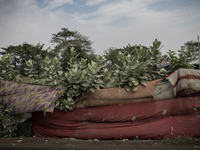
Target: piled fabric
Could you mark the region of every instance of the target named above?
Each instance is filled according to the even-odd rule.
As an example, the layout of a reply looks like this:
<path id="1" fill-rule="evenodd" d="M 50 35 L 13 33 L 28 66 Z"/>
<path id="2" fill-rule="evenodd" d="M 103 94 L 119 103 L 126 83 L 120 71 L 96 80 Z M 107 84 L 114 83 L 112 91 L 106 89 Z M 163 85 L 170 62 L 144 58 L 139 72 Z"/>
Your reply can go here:
<path id="1" fill-rule="evenodd" d="M 141 139 L 160 139 L 169 136 L 178 136 L 176 135 L 185 136 L 200 137 L 200 96 L 196 97 L 185 97 L 168 99 L 146 102 L 105 106 L 95 107 L 88 107 L 76 108 L 72 111 L 66 112 L 55 109 L 54 113 L 47 113 L 45 117 L 42 112 L 33 113 L 33 128 L 35 135 L 42 137 L 50 137 L 57 138 L 72 137 L 82 139 L 119 139 L 128 138 L 132 139 L 137 136 Z"/>
<path id="2" fill-rule="evenodd" d="M 173 87 L 174 91 L 174 95 L 175 97 L 184 96 L 188 96 L 196 94 L 200 94 L 200 70 L 188 69 L 179 69 L 165 78 L 171 82 L 171 83 Z"/>
<path id="3" fill-rule="evenodd" d="M 30 112 L 42 111 L 47 112 L 53 112 L 54 108 L 54 104 L 57 99 L 65 92 L 67 88 L 63 86 L 62 88 L 54 87 L 50 86 L 46 86 L 29 84 L 21 83 L 10 81 L 1 80 L 0 83 L 0 103 L 1 103 L 9 108 L 13 108 L 13 114 L 16 114 Z"/>

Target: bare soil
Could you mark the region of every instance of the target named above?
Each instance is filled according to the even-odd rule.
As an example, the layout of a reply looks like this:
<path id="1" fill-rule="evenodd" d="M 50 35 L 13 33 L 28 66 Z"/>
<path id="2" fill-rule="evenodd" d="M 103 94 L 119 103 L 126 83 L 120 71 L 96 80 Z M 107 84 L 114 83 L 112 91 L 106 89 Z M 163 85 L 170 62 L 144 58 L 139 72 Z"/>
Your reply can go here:
<path id="1" fill-rule="evenodd" d="M 200 149 L 200 139 L 188 138 L 178 139 L 156 140 L 130 140 L 126 139 L 118 140 L 83 140 L 71 138 L 64 138 L 60 139 L 48 138 L 32 137 L 28 137 L 20 136 L 22 137 L 10 138 L 0 138 L 0 150 L 7 150 L 12 149 L 17 150 L 17 149 L 21 150 L 25 149 L 32 150 L 72 150 L 76 149 L 78 150 L 82 149 L 87 150 L 93 149 L 91 150 L 135 150 L 139 149 L 148 150 L 183 150 Z"/>

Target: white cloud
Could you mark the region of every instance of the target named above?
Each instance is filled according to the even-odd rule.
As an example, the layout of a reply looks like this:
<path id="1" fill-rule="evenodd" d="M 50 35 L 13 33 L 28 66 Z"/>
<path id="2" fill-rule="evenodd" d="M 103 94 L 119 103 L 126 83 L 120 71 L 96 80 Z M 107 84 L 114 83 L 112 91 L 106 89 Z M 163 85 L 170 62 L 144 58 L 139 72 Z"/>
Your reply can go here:
<path id="1" fill-rule="evenodd" d="M 180 49 L 180 46 L 184 44 L 188 40 L 196 39 L 196 35 L 191 36 L 191 32 L 193 26 L 194 26 L 191 22 L 200 18 L 198 14 L 195 9 L 187 7 L 187 11 L 178 9 L 174 11 L 168 12 L 170 11 L 164 11 L 158 12 L 154 10 L 148 9 L 147 6 L 151 3 L 143 3 L 143 1 L 124 1 L 120 3 L 114 2 L 104 6 L 101 6 L 96 12 L 96 18 L 89 21 L 89 24 L 92 24 L 93 28 L 92 32 L 96 39 L 96 41 L 103 41 L 97 46 L 103 49 L 103 45 L 110 45 L 110 47 L 122 47 L 128 44 L 142 44 L 146 46 L 150 46 L 155 38 L 157 38 L 166 46 L 162 50 L 165 54 L 169 49 L 176 50 Z M 112 24 L 113 21 L 121 18 L 122 17 L 127 17 L 129 22 L 126 26 L 120 28 Z M 191 12 L 191 14 L 194 14 L 194 17 L 188 18 L 187 12 Z M 200 24 L 199 22 L 195 25 L 197 26 Z"/>
<path id="2" fill-rule="evenodd" d="M 86 3 L 86 5 L 97 5 L 107 0 L 87 0 Z"/>
<path id="3" fill-rule="evenodd" d="M 67 4 L 74 4 L 74 1 L 70 0 L 50 1 L 44 1 L 46 7 L 42 8 L 38 6 L 35 0 L 21 1 L 23 0 L 15 0 L 14 3 L 8 3 L 5 1 L 0 1 L 0 47 L 5 47 L 11 45 L 18 45 L 24 42 L 36 45 L 38 43 L 45 44 L 46 47 L 50 46 L 51 35 L 58 32 L 63 28 L 68 28 L 71 30 L 77 30 L 82 34 L 90 37 L 89 39 L 94 42 L 92 46 L 98 54 L 100 54 L 109 47 L 116 47 L 121 48 L 129 44 L 133 45 L 136 44 L 141 44 L 146 46 L 150 46 L 155 38 L 158 38 L 165 46 L 162 50 L 165 54 L 169 49 L 173 50 L 177 50 L 181 48 L 179 47 L 189 40 L 195 40 L 197 35 L 200 34 L 199 31 L 200 21 L 199 10 L 188 6 L 184 9 L 176 9 L 169 11 L 157 11 L 148 7 L 151 4 L 159 0 L 148 1 L 134 0 L 130 1 L 126 0 L 121 0 L 107 1 L 98 5 L 98 9 L 90 13 L 70 13 L 62 9 L 53 9 Z M 103 1 L 99 0 L 100 1 L 87 1 L 85 5 L 96 5 Z"/>
<path id="4" fill-rule="evenodd" d="M 48 4 L 48 8 L 53 9 L 64 5 L 65 4 L 73 4 L 74 3 L 73 0 L 50 0 Z"/>

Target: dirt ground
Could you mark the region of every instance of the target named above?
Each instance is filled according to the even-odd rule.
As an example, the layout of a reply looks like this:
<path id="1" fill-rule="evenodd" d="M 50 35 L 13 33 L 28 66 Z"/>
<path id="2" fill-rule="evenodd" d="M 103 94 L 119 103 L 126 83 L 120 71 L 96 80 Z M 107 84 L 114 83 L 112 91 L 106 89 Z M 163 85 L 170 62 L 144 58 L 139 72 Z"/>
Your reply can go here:
<path id="1" fill-rule="evenodd" d="M 20 136 L 22 137 L 10 138 L 0 138 L 0 150 L 7 150 L 11 149 L 18 150 L 16 149 L 22 150 L 24 149 L 33 150 L 78 150 L 82 149 L 87 150 L 93 149 L 92 150 L 123 150 L 135 150 L 139 149 L 148 150 L 183 150 L 200 149 L 200 139 L 179 139 L 157 140 L 130 140 L 126 139 L 118 140 L 83 140 L 71 138 L 64 138 L 60 139 L 48 138 L 30 137 L 26 137 Z"/>

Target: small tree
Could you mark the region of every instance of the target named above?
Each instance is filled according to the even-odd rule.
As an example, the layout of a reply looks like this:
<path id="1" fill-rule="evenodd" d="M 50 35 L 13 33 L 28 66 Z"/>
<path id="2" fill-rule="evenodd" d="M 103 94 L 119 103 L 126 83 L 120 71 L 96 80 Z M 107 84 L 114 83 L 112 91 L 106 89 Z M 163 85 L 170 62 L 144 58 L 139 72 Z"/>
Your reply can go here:
<path id="1" fill-rule="evenodd" d="M 181 68 L 192 68 L 190 69 L 194 68 L 194 65 L 189 64 L 189 61 L 191 57 L 190 53 L 186 53 L 188 52 L 184 51 L 184 48 L 182 46 L 181 50 L 179 50 L 177 51 L 179 52 L 177 57 L 176 54 L 174 51 L 169 50 L 169 52 L 167 52 L 169 56 L 169 59 L 168 59 L 170 62 L 170 72 L 173 72 Z"/>
<path id="2" fill-rule="evenodd" d="M 186 53 L 190 55 L 189 58 L 190 61 L 196 59 L 200 58 L 199 57 L 198 42 L 196 42 L 192 40 L 187 42 L 183 45 L 185 46 L 182 46 L 182 48 Z"/>
<path id="3" fill-rule="evenodd" d="M 117 57 L 119 56 L 119 51 L 121 51 L 125 56 L 129 55 L 136 56 L 137 54 L 137 49 L 141 49 L 139 48 L 142 47 L 142 50 L 140 51 L 144 51 L 148 49 L 147 48 L 146 46 L 140 46 L 142 45 L 138 46 L 137 45 L 131 46 L 129 43 L 126 47 L 120 48 L 114 48 L 112 47 L 104 51 L 104 56 L 107 61 L 111 61 L 112 65 L 112 67 L 109 67 L 113 70 L 117 68 L 115 66 L 114 64 L 120 65 L 120 62 Z"/>
<path id="4" fill-rule="evenodd" d="M 6 48 L 1 48 L 5 51 L 1 53 L 4 54 L 11 54 L 12 58 L 12 64 L 19 73 L 19 74 L 24 75 L 25 75 L 25 71 L 24 68 L 26 68 L 26 60 L 27 62 L 30 58 L 33 61 L 34 65 L 34 70 L 40 71 L 41 67 L 40 66 L 41 61 L 48 55 L 48 51 L 43 49 L 44 44 L 40 45 L 42 44 L 39 43 L 35 46 L 32 45 L 27 43 L 23 43 L 22 45 L 14 46 L 9 46 Z"/>
<path id="5" fill-rule="evenodd" d="M 70 51 L 70 47 L 74 47 L 79 55 L 77 58 L 79 59 L 84 58 L 86 59 L 90 58 L 91 59 L 90 54 L 94 53 L 93 52 L 91 45 L 92 43 L 87 36 L 85 36 L 76 31 L 70 31 L 69 29 L 65 28 L 61 28 L 62 31 L 57 33 L 58 34 L 52 34 L 51 44 L 56 44 L 54 50 L 57 53 L 61 56 L 61 65 L 64 72 L 69 68 L 69 64 L 70 57 L 69 53 Z"/>
<path id="6" fill-rule="evenodd" d="M 103 52 L 105 54 L 103 55 L 106 60 L 108 63 L 107 64 L 109 65 L 107 65 L 110 70 L 114 70 L 115 69 L 115 65 L 113 64 L 119 64 L 119 62 L 117 58 L 119 54 L 119 49 L 111 47 L 111 48 L 108 49 Z"/>

